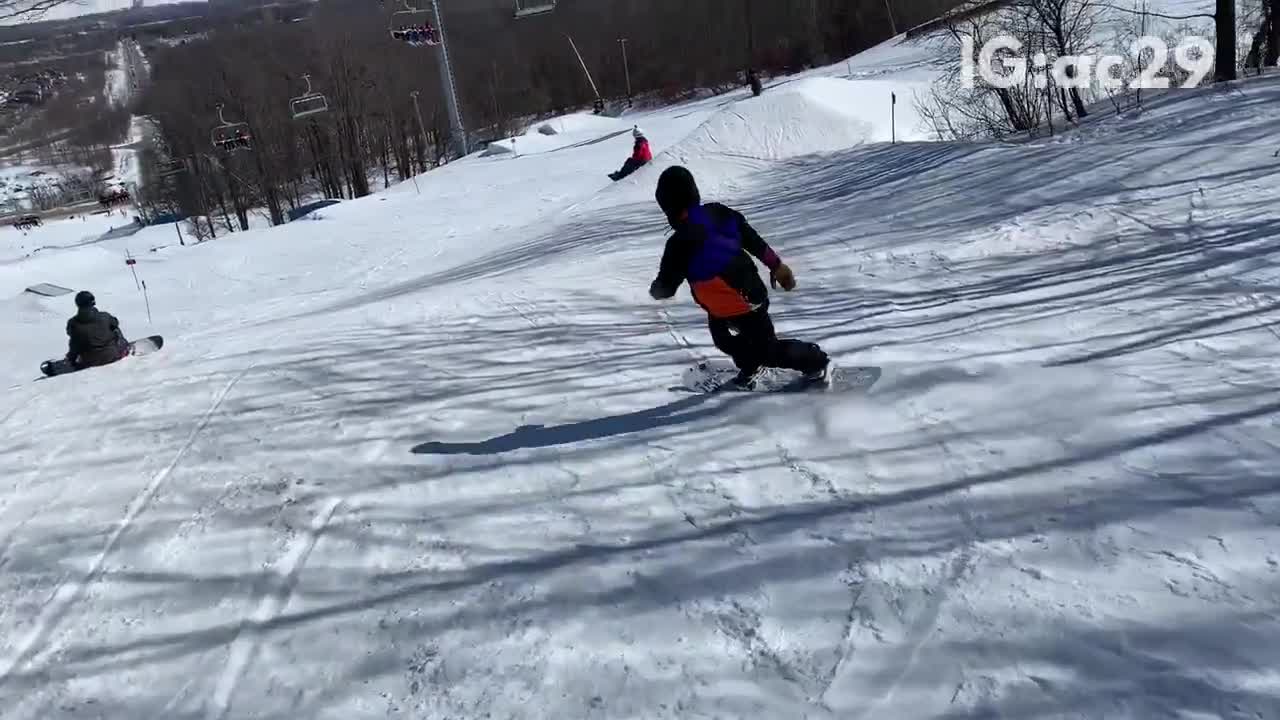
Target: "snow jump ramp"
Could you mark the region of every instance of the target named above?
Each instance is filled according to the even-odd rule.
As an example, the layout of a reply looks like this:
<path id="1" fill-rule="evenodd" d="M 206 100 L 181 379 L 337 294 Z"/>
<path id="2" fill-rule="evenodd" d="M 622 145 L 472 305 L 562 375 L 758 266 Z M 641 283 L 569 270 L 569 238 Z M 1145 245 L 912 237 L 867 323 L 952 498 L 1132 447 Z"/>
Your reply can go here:
<path id="1" fill-rule="evenodd" d="M 61 286 L 49 283 L 41 283 L 26 288 L 24 292 L 44 297 L 55 297 L 68 294 L 73 290 Z"/>

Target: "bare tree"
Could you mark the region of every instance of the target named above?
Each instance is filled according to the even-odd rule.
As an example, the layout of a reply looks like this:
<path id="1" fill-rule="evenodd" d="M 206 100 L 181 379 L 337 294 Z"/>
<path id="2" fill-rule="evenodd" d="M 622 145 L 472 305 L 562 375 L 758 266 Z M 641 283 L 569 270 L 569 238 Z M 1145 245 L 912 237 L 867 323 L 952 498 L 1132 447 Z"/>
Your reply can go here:
<path id="1" fill-rule="evenodd" d="M 425 47 L 412 48 L 390 39 L 386 12 L 340 0 L 321 0 L 310 8 L 310 21 L 245 27 L 226 21 L 201 38 L 152 51 L 153 75 L 136 111 L 157 120 L 158 161 L 190 160 L 185 190 L 173 198 L 186 212 L 219 218 L 228 229 L 247 227 L 249 210 L 263 207 L 273 223 L 284 222 L 287 212 L 314 197 L 360 197 L 378 180 L 385 186 L 439 164 L 446 156 L 449 131 L 436 51 Z M 542 116 L 591 107 L 598 91 L 603 98 L 624 98 L 628 82 L 615 38 L 628 37 L 630 84 L 636 94 L 676 98 L 692 92 L 722 91 L 738 86 L 746 62 L 767 73 L 795 70 L 831 56 L 847 55 L 890 37 L 889 11 L 905 27 L 957 4 L 957 0 L 928 0 L 890 5 L 883 0 L 772 0 L 752 3 L 749 18 L 741 5 L 717 0 L 613 0 L 608 3 L 568 3 L 549 18 L 512 19 L 510 9 L 445 2 L 449 40 L 463 120 L 479 142 L 514 135 Z M 224 105 L 227 119 L 247 123 L 253 143 L 228 154 L 213 148 L 217 104 Z M 304 72 L 328 100 L 328 112 L 296 120 L 289 111 L 289 98 L 300 91 Z M 568 40 L 572 37 L 582 56 L 581 65 Z"/>
<path id="2" fill-rule="evenodd" d="M 1029 16 L 1029 20 L 1044 35 L 1046 55 L 1054 62 L 1058 59 L 1085 55 L 1095 50 L 1095 29 L 1103 8 L 1097 0 L 1018 0 L 1020 10 Z M 1072 82 L 1070 88 L 1060 90 L 1057 98 L 1068 120 L 1072 120 L 1072 112 L 1078 118 L 1086 117 L 1088 113 L 1085 99 L 1077 83 Z M 1073 64 L 1068 64 L 1063 68 L 1067 78 L 1073 80 L 1078 77 L 1079 69 Z M 1066 103 L 1067 95 L 1070 99 L 1070 108 Z"/>
<path id="3" fill-rule="evenodd" d="M 927 42 L 935 49 L 936 64 L 942 72 L 927 97 L 917 101 L 917 109 L 940 137 L 961 140 L 971 140 L 985 137 L 1000 138 L 1022 133 L 1033 136 L 1040 131 L 1049 105 L 1046 100 L 1049 84 L 1043 79 L 1044 88 L 1037 88 L 1037 73 L 1027 70 L 1020 84 L 987 84 L 977 77 L 966 77 L 965 62 L 973 69 L 980 65 L 983 46 L 998 38 L 1009 38 L 1017 41 L 1018 49 L 1001 49 L 994 54 L 995 61 L 1006 68 L 1017 64 L 1030 69 L 1034 54 L 1045 51 L 1045 35 L 1035 15 L 1016 8 L 1011 12 L 959 12 L 942 22 L 939 34 Z M 966 58 L 962 52 L 966 46 L 971 54 Z"/>
<path id="4" fill-rule="evenodd" d="M 1244 67 L 1253 67 L 1261 74 L 1262 68 L 1275 66 L 1280 59 L 1280 0 L 1252 0 L 1244 6 L 1244 12 L 1239 15 L 1238 19 L 1242 32 L 1251 32 L 1252 41 L 1244 63 Z"/>
<path id="5" fill-rule="evenodd" d="M 75 0 L 0 0 L 0 20 L 31 22 L 39 20 L 49 11 L 59 6 L 73 2 Z"/>
<path id="6" fill-rule="evenodd" d="M 1266 66 L 1275 66 L 1280 60 L 1280 0 L 1263 0 L 1264 15 L 1263 25 L 1266 29 L 1266 49 L 1264 62 Z"/>
<path id="7" fill-rule="evenodd" d="M 1234 80 L 1237 78 L 1236 15 L 1236 0 L 1217 0 L 1215 12 L 1216 47 L 1215 80 L 1219 82 Z"/>

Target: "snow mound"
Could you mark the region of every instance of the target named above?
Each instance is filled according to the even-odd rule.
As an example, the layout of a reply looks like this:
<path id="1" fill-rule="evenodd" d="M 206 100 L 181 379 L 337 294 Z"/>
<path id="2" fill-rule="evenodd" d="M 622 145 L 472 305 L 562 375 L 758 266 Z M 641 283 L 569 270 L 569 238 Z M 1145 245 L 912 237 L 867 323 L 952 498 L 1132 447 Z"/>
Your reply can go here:
<path id="1" fill-rule="evenodd" d="M 841 73 L 849 79 L 887 77 L 901 84 L 905 81 L 920 81 L 927 83 L 942 75 L 938 63 L 946 59 L 946 48 L 925 39 L 914 40 L 900 34 L 829 68 Z M 818 69 L 815 74 L 823 74 L 827 69 Z"/>
<path id="2" fill-rule="evenodd" d="M 38 252 L 26 259 L 16 262 L 0 263 L 0 298 L 13 297 L 26 293 L 27 288 L 40 283 L 47 283 L 73 287 L 92 282 L 113 271 L 127 272 L 122 255 L 96 246 L 88 246 L 70 250 Z"/>
<path id="3" fill-rule="evenodd" d="M 769 88 L 762 96 L 735 103 L 715 114 L 692 134 L 668 152 L 684 159 L 718 154 L 764 160 L 782 160 L 806 155 L 835 152 L 866 143 L 888 142 L 894 138 L 892 98 L 895 91 L 899 93 L 898 109 L 903 107 L 902 83 L 874 80 L 847 80 L 830 77 L 813 77 Z M 928 139 L 915 127 L 917 118 L 899 116 L 897 139 Z"/>
<path id="4" fill-rule="evenodd" d="M 0 312 L 4 312 L 7 318 L 17 326 L 53 327 L 60 330 L 66 319 L 75 312 L 75 306 L 69 301 L 63 298 L 60 303 L 45 297 L 25 293 L 11 298 L 0 298 Z M 60 350 L 65 352 L 65 343 L 59 343 L 51 352 L 56 355 Z M 10 352 L 12 348 L 5 348 L 6 352 Z"/>
<path id="5" fill-rule="evenodd" d="M 528 131 L 527 135 L 555 135 L 588 132 L 606 132 L 619 129 L 622 124 L 619 120 L 588 113 L 576 113 L 550 119 L 536 124 Z"/>
<path id="6" fill-rule="evenodd" d="M 6 226 L 0 229 L 0 264 L 17 262 L 43 249 L 73 247 L 92 242 L 118 227 L 130 223 L 129 218 L 118 213 L 111 215 L 86 211 L 67 218 L 47 220 L 40 227 L 22 231 Z"/>

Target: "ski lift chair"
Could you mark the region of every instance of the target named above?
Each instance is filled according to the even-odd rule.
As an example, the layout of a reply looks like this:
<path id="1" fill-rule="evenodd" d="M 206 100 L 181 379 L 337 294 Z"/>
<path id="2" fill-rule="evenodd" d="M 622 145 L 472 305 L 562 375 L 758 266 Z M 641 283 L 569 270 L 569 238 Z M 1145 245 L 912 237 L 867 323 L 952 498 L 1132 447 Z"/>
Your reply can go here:
<path id="1" fill-rule="evenodd" d="M 291 114 L 294 119 L 299 119 L 328 111 L 328 100 L 324 95 L 313 92 L 309 74 L 303 74 L 308 89 L 303 95 L 290 99 L 290 106 Z"/>
<path id="2" fill-rule="evenodd" d="M 519 19 L 547 13 L 554 11 L 556 6 L 556 0 L 515 0 L 515 18 Z"/>
<path id="3" fill-rule="evenodd" d="M 218 104 L 217 109 L 220 124 L 211 132 L 211 140 L 213 147 L 217 150 L 225 152 L 231 152 L 250 149 L 252 145 L 252 137 L 247 123 L 243 122 L 233 123 L 227 122 L 223 115 L 223 104 Z"/>
<path id="4" fill-rule="evenodd" d="M 432 23 L 432 11 L 418 9 L 409 5 L 407 0 L 401 0 L 402 10 L 397 11 L 391 15 L 389 30 L 392 38 L 415 47 L 424 45 L 431 46 L 439 45 L 441 41 L 438 31 Z"/>

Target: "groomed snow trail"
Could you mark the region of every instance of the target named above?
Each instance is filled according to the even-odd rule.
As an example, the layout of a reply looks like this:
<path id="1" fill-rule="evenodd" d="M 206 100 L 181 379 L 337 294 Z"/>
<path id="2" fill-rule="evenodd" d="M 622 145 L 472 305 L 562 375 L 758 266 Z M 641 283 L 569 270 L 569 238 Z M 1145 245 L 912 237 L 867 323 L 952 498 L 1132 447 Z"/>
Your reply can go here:
<path id="1" fill-rule="evenodd" d="M 297 581 L 298 574 L 341 503 L 341 498 L 330 498 L 318 512 L 303 537 L 293 542 L 278 563 L 279 569 L 273 573 L 275 583 L 262 591 L 262 596 L 246 626 L 230 645 L 227 664 L 218 681 L 209 713 L 210 718 L 225 718 L 230 710 L 233 693 L 253 659 L 259 637 L 259 629 L 276 618 L 287 603 Z"/>
<path id="2" fill-rule="evenodd" d="M 87 586 L 96 581 L 107 558 L 133 522 L 152 500 L 176 467 L 240 378 L 243 373 L 228 382 L 179 448 L 168 465 L 154 475 L 143 489 L 131 500 L 123 516 L 101 550 L 81 577 L 74 577 L 59 584 L 24 639 L 20 642 L 11 657 L 0 660 L 0 684 L 4 683 L 12 671 L 28 660 L 40 646 L 73 602 L 79 598 Z"/>
<path id="3" fill-rule="evenodd" d="M 858 113 L 856 87 L 822 95 L 837 76 L 873 76 L 877 94 L 892 77 L 883 48 L 870 68 L 854 62 L 751 98 L 744 92 L 638 116 L 658 152 L 654 165 L 615 185 L 606 179 L 631 146 L 614 128 L 573 122 L 536 152 L 463 160 L 377 196 L 326 208 L 310 220 L 179 249 L 165 227 L 13 265 L 92 289 L 132 334 L 164 333 L 161 353 L 28 386 L 38 361 L 60 353 L 68 300 L 5 299 L 3 379 L 23 385 L 0 400 L 0 716 L 17 720 L 82 717 L 319 718 L 425 717 L 708 718 L 1280 718 L 1280 511 L 1274 470 L 1279 459 L 1280 171 L 1272 136 L 1280 83 L 1272 78 L 1154 100 L 1139 119 L 1103 118 L 1054 141 L 1010 145 L 874 144 L 881 128 L 851 125 L 842 150 L 813 127 L 735 134 L 736 117 L 800 123 L 820 101 L 824 127 Z M 709 197 L 740 207 L 798 273 L 799 291 L 773 294 L 775 319 L 782 334 L 818 341 L 842 362 L 884 368 L 870 392 L 842 395 L 693 395 L 671 391 L 686 367 L 716 353 L 686 289 L 670 304 L 646 296 L 667 231 L 651 196 L 659 171 L 675 161 L 689 164 Z M 154 328 L 119 256 L 130 247 L 151 290 Z"/>

